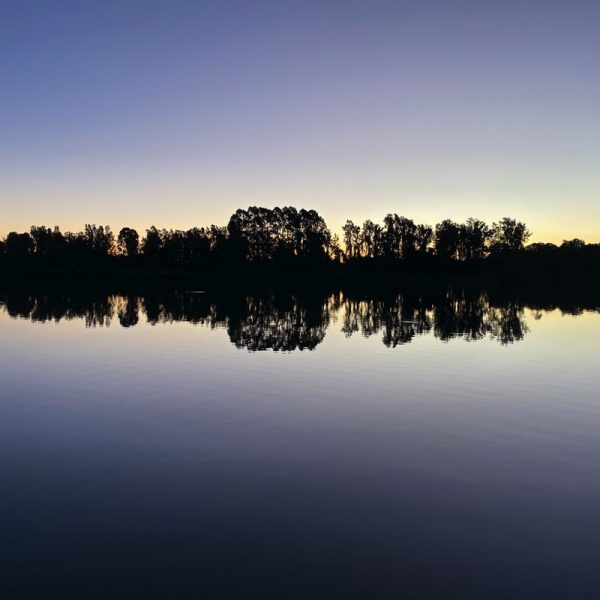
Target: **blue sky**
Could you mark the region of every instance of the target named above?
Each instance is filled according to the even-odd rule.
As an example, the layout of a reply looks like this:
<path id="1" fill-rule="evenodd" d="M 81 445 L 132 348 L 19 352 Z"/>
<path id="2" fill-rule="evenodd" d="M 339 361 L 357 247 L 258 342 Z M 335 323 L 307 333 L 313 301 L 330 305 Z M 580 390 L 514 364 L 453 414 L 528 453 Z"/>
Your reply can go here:
<path id="1" fill-rule="evenodd" d="M 182 228 L 212 223 L 224 224 L 232 210 L 250 205 L 292 205 L 317 209 L 335 229 L 347 218 L 378 220 L 393 211 L 427 223 L 476 216 L 490 221 L 509 215 L 525 220 L 537 239 L 556 241 L 576 236 L 600 242 L 600 2 L 417 2 L 354 1 L 192 2 L 54 2 L 0 1 L 0 234 L 34 224 L 59 225 L 64 229 L 79 229 L 87 222 L 142 228 L 153 225 Z"/>

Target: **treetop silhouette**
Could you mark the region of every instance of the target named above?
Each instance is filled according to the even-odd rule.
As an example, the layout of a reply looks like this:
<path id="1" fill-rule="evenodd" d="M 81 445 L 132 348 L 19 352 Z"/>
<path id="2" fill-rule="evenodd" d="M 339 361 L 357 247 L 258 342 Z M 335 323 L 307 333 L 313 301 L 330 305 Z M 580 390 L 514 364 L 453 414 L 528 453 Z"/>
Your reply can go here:
<path id="1" fill-rule="evenodd" d="M 329 228 L 317 211 L 284 207 L 268 208 L 252 206 L 245 210 L 239 209 L 230 218 L 226 226 L 193 227 L 187 230 L 159 229 L 152 225 L 141 236 L 134 228 L 124 227 L 115 235 L 109 226 L 86 224 L 83 231 L 63 233 L 58 227 L 32 226 L 29 232 L 11 232 L 0 243 L 0 267 L 29 266 L 39 269 L 67 269 L 92 270 L 102 268 L 139 272 L 156 270 L 195 271 L 243 269 L 248 265 L 287 270 L 353 272 L 368 267 L 372 272 L 405 269 L 414 273 L 435 274 L 455 271 L 462 265 L 471 269 L 470 274 L 481 275 L 485 270 L 527 272 L 577 271 L 586 272 L 600 261 L 600 246 L 575 239 L 558 246 L 538 243 L 526 246 L 531 234 L 525 223 L 506 217 L 489 225 L 480 219 L 470 218 L 462 224 L 446 218 L 434 226 L 419 223 L 398 214 L 387 214 L 379 224 L 367 219 L 361 226 L 348 219 L 342 228 L 342 242 Z"/>

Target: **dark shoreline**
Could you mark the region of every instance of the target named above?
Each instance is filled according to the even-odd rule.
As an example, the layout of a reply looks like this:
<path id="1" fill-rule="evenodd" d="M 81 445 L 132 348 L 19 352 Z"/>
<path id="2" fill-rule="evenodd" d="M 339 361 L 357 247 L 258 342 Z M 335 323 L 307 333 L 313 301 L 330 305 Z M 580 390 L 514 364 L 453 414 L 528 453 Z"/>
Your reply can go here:
<path id="1" fill-rule="evenodd" d="M 600 283 L 598 278 L 583 277 L 576 273 L 553 278 L 543 274 L 526 279 L 506 273 L 461 272 L 457 269 L 452 273 L 422 273 L 397 270 L 393 272 L 375 271 L 338 266 L 305 271 L 286 271 L 249 265 L 243 270 L 226 268 L 201 272 L 189 270 L 120 270 L 101 268 L 95 270 L 23 268 L 19 270 L 0 270 L 0 298 L 10 296 L 32 296 L 84 298 L 112 295 L 168 297 L 173 294 L 187 294 L 200 291 L 212 299 L 227 303 L 249 295 L 258 297 L 273 296 L 283 298 L 293 296 L 316 300 L 341 292 L 352 300 L 381 299 L 385 301 L 400 294 L 413 299 L 433 300 L 442 298 L 449 293 L 458 297 L 485 292 L 493 304 L 501 305 L 514 304 L 542 309 L 555 308 L 574 313 L 583 310 L 600 310 Z"/>
<path id="2" fill-rule="evenodd" d="M 446 269 L 420 270 L 411 266 L 398 265 L 392 268 L 384 268 L 368 265 L 315 265 L 297 268 L 280 268 L 261 265 L 247 264 L 242 267 L 231 267 L 226 265 L 204 269 L 181 268 L 177 269 L 156 267 L 150 268 L 124 268 L 118 265 L 99 265 L 94 268 L 62 267 L 48 267 L 24 264 L 0 267 L 0 287 L 42 287 L 59 285 L 81 287 L 123 288 L 138 287 L 198 287 L 202 289 L 235 288 L 243 287 L 256 288 L 286 287 L 308 289 L 332 289 L 342 287 L 357 287 L 372 291 L 418 287 L 463 286 L 471 287 L 536 288 L 553 289 L 566 286 L 584 290 L 600 290 L 600 278 L 580 271 L 560 268 L 520 272 L 497 264 L 491 267 L 457 263 Z"/>

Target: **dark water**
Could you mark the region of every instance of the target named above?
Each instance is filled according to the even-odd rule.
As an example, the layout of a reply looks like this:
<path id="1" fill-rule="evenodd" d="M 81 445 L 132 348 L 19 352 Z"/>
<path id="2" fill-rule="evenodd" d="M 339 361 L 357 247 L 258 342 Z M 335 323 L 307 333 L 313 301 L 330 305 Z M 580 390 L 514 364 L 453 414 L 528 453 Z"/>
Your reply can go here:
<path id="1" fill-rule="evenodd" d="M 0 581 L 5 598 L 426 598 L 571 599 L 600 597 L 600 302 L 446 291 L 424 294 L 298 296 L 154 292 L 137 296 L 9 293 L 0 296 Z"/>

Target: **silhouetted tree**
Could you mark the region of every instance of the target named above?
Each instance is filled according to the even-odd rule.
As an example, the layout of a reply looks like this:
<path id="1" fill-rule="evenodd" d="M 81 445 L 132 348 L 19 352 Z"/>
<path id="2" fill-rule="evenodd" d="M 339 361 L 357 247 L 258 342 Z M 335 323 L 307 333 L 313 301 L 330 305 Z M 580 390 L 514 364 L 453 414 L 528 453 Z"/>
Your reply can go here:
<path id="1" fill-rule="evenodd" d="M 33 240 L 29 233 L 18 233 L 13 231 L 8 234 L 5 243 L 6 256 L 13 259 L 22 259 L 33 254 L 35 248 Z"/>
<path id="2" fill-rule="evenodd" d="M 331 234 L 324 221 L 316 211 L 303 209 L 299 211 L 292 207 L 270 209 L 258 207 L 251 207 L 247 210 L 239 210 L 230 218 L 227 228 L 229 249 L 232 256 L 251 261 L 269 261 L 275 258 L 282 259 L 286 257 L 324 258 L 328 256 Z"/>
<path id="3" fill-rule="evenodd" d="M 417 251 L 421 253 L 426 253 L 428 250 L 433 240 L 433 231 L 431 227 L 423 224 L 416 225 L 415 234 L 415 246 Z"/>
<path id="4" fill-rule="evenodd" d="M 227 227 L 220 227 L 215 225 L 211 225 L 208 232 L 211 253 L 218 258 L 227 258 L 228 252 L 228 231 Z"/>
<path id="5" fill-rule="evenodd" d="M 185 240 L 186 236 L 184 232 L 179 230 L 168 230 L 164 229 L 160 231 L 161 247 L 161 256 L 166 263 L 175 264 L 184 264 L 186 257 Z"/>
<path id="6" fill-rule="evenodd" d="M 485 255 L 488 241 L 490 237 L 490 231 L 485 222 L 470 217 L 464 224 L 460 225 L 459 232 L 459 239 L 458 254 L 459 258 L 463 260 L 482 259 Z"/>
<path id="7" fill-rule="evenodd" d="M 360 239 L 361 254 L 366 257 L 371 258 L 376 258 L 383 255 L 384 250 L 383 239 L 383 231 L 381 226 L 372 222 L 371 220 L 368 220 L 363 223 Z"/>
<path id="8" fill-rule="evenodd" d="M 101 258 L 109 255 L 113 249 L 114 245 L 114 236 L 109 226 L 97 226 L 93 224 L 86 224 L 83 233 L 83 238 L 87 252 Z"/>
<path id="9" fill-rule="evenodd" d="M 397 259 L 402 258 L 407 258 L 416 250 L 416 232 L 417 228 L 414 222 L 410 219 L 393 214 L 388 214 L 384 219 L 383 237 L 384 247 L 384 251 L 386 255 Z"/>
<path id="10" fill-rule="evenodd" d="M 119 251 L 129 257 L 133 257 L 137 256 L 139 247 L 139 235 L 136 230 L 128 227 L 123 227 L 120 231 L 117 239 Z"/>
<path id="11" fill-rule="evenodd" d="M 146 235 L 143 241 L 142 252 L 148 258 L 154 260 L 158 259 L 162 246 L 161 235 L 155 226 L 152 226 L 146 230 Z"/>
<path id="12" fill-rule="evenodd" d="M 435 229 L 434 244 L 435 251 L 438 256 L 448 259 L 453 259 L 457 257 L 460 243 L 460 226 L 451 220 L 447 219 L 436 225 Z"/>
<path id="13" fill-rule="evenodd" d="M 231 216 L 227 226 L 228 240 L 228 256 L 234 260 L 251 260 L 257 257 L 257 253 L 259 245 L 255 239 L 254 232 L 254 225 L 252 215 L 255 207 L 251 207 L 248 211 L 239 209 Z"/>
<path id="14" fill-rule="evenodd" d="M 184 253 L 186 262 L 197 264 L 207 260 L 211 249 L 211 242 L 208 232 L 203 228 L 191 228 L 185 234 L 185 239 L 184 241 L 185 249 Z"/>
<path id="15" fill-rule="evenodd" d="M 344 239 L 345 253 L 345 257 L 349 259 L 358 258 L 360 255 L 360 247 L 361 243 L 360 236 L 360 227 L 354 224 L 352 220 L 347 220 L 343 227 L 342 227 Z"/>
<path id="16" fill-rule="evenodd" d="M 52 230 L 43 226 L 32 226 L 30 230 L 30 234 L 33 240 L 34 246 L 34 254 L 39 257 L 54 258 L 62 257 L 66 246 L 65 236 L 61 232 L 57 225 Z"/>
<path id="17" fill-rule="evenodd" d="M 331 241 L 331 233 L 322 217 L 314 210 L 305 210 L 303 209 L 299 211 L 301 239 L 302 241 L 300 248 L 299 255 L 315 260 L 321 260 L 327 257 L 329 253 Z"/>
<path id="18" fill-rule="evenodd" d="M 333 261 L 337 263 L 341 262 L 343 256 L 343 252 L 341 248 L 338 234 L 333 234 L 331 240 L 329 248 L 329 255 Z"/>
<path id="19" fill-rule="evenodd" d="M 407 258 L 415 251 L 416 239 L 416 225 L 412 220 L 405 217 L 396 217 L 397 226 L 400 237 L 400 254 L 401 258 Z"/>
<path id="20" fill-rule="evenodd" d="M 574 239 L 570 240 L 563 240 L 563 241 L 560 247 L 561 249 L 571 251 L 578 251 L 583 249 L 586 245 L 584 241 L 575 237 Z"/>
<path id="21" fill-rule="evenodd" d="M 490 236 L 490 251 L 495 253 L 499 252 L 516 251 L 523 249 L 525 242 L 530 238 L 531 234 L 524 223 L 505 217 L 500 222 L 492 224 Z"/>

